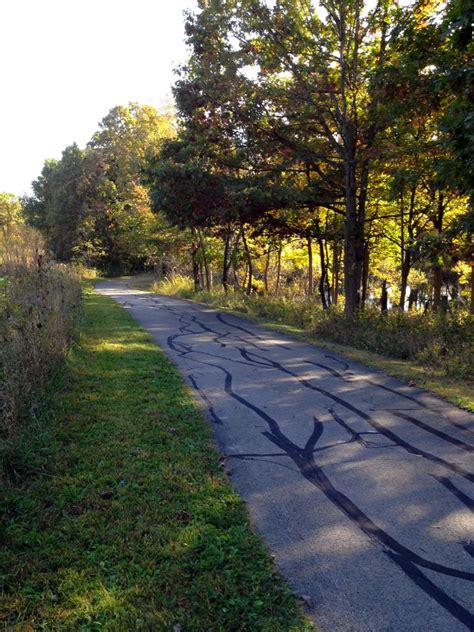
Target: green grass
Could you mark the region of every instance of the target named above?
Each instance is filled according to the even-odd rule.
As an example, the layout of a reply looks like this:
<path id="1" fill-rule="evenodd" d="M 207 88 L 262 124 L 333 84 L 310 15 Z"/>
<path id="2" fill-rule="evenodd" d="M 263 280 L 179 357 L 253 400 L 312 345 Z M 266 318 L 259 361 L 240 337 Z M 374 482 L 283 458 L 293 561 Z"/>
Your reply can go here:
<path id="1" fill-rule="evenodd" d="M 314 629 L 303 621 L 296 598 L 276 571 L 260 538 L 251 530 L 244 505 L 228 483 L 221 469 L 207 422 L 175 368 L 122 308 L 106 297 L 86 295 L 83 334 L 54 383 L 41 414 L 10 456 L 0 501 L 2 526 L 0 628 L 14 630 L 170 630 L 195 631 L 266 630 L 270 632 Z"/>

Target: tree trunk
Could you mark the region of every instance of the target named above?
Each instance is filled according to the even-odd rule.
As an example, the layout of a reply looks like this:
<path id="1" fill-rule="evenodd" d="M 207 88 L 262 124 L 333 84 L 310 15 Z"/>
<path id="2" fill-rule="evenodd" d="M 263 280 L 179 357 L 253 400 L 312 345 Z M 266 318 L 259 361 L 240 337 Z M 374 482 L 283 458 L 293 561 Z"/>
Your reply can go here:
<path id="1" fill-rule="evenodd" d="M 203 288 L 204 288 L 204 275 L 203 266 L 202 262 L 199 262 L 199 269 L 200 287 Z"/>
<path id="2" fill-rule="evenodd" d="M 410 293 L 408 300 L 408 310 L 411 311 L 417 306 L 418 297 L 419 291 L 418 289 L 411 288 Z"/>
<path id="3" fill-rule="evenodd" d="M 224 291 L 227 296 L 228 293 L 228 276 L 230 264 L 229 260 L 230 248 L 231 230 L 230 232 L 230 228 L 226 233 L 224 252 L 223 260 L 223 264 L 222 283 Z"/>
<path id="4" fill-rule="evenodd" d="M 269 289 L 268 282 L 268 276 L 271 258 L 271 249 L 269 246 L 266 256 L 265 266 L 264 273 L 264 284 L 265 294 L 268 294 Z"/>
<path id="5" fill-rule="evenodd" d="M 197 254 L 198 248 L 195 242 L 193 240 L 191 248 L 192 268 L 193 279 L 194 283 L 194 291 L 197 292 L 201 289 L 199 274 L 199 265 L 197 259 Z"/>
<path id="6" fill-rule="evenodd" d="M 433 311 L 439 311 L 441 304 L 442 274 L 443 272 L 442 265 L 438 264 L 433 267 Z M 435 228 L 441 236 L 443 227 L 444 205 L 444 195 L 440 190 L 438 193 L 438 199 L 436 219 L 434 223 Z"/>
<path id="7" fill-rule="evenodd" d="M 281 272 L 281 264 L 282 246 L 280 245 L 278 249 L 277 260 L 277 273 L 276 280 L 275 295 L 279 295 L 280 290 Z"/>
<path id="8" fill-rule="evenodd" d="M 405 310 L 406 295 L 408 274 L 406 271 L 406 262 L 408 255 L 405 244 L 405 216 L 404 193 L 404 187 L 402 183 L 400 194 L 400 212 L 401 216 L 400 221 L 400 240 L 401 262 L 401 279 L 400 296 L 399 307 L 401 311 Z"/>
<path id="9" fill-rule="evenodd" d="M 205 272 L 206 288 L 207 292 L 210 292 L 211 288 L 211 284 L 210 275 L 206 252 L 204 243 L 201 230 L 198 228 L 197 230 L 199 238 L 201 249 L 203 261 L 204 271 Z"/>
<path id="10" fill-rule="evenodd" d="M 241 231 L 245 254 L 246 254 L 247 262 L 248 278 L 246 290 L 246 295 L 250 295 L 252 290 L 253 276 L 252 258 L 248 246 L 248 244 L 243 227 Z"/>
<path id="11" fill-rule="evenodd" d="M 333 305 L 338 305 L 339 289 L 339 272 L 340 268 L 339 247 L 339 243 L 335 240 L 333 250 L 333 267 L 332 290 L 332 301 Z"/>
<path id="12" fill-rule="evenodd" d="M 308 261 L 308 297 L 312 298 L 313 292 L 313 261 L 312 242 L 312 238 L 310 233 L 308 230 L 307 235 L 307 239 Z"/>
<path id="13" fill-rule="evenodd" d="M 474 255 L 471 261 L 471 288 L 470 307 L 470 313 L 474 315 Z"/>
<path id="14" fill-rule="evenodd" d="M 407 247 L 405 236 L 404 221 L 404 216 L 405 214 L 403 200 L 401 206 L 401 289 L 399 307 L 403 312 L 405 308 L 407 287 L 408 283 L 408 279 L 412 264 L 412 257 L 411 244 L 414 238 L 414 229 L 413 220 L 417 190 L 416 182 L 412 187 L 410 193 L 410 201 L 409 205 L 407 226 L 409 243 Z"/>
<path id="15" fill-rule="evenodd" d="M 381 312 L 385 314 L 388 310 L 388 300 L 387 283 L 386 279 L 384 279 L 382 284 L 381 303 L 380 302 L 381 308 Z"/>
<path id="16" fill-rule="evenodd" d="M 363 228 L 358 220 L 356 186 L 355 152 L 351 151 L 345 161 L 346 181 L 345 185 L 346 203 L 346 210 L 344 226 L 344 279 L 345 301 L 345 311 L 347 315 L 353 316 L 360 305 L 360 290 L 362 271 L 364 241 Z"/>
<path id="17" fill-rule="evenodd" d="M 368 282 L 369 271 L 370 255 L 369 243 L 366 241 L 364 248 L 363 270 L 362 281 L 362 288 L 361 307 L 365 307 L 367 298 Z"/>
<path id="18" fill-rule="evenodd" d="M 408 282 L 408 277 L 410 272 L 411 266 L 411 252 L 409 247 L 405 252 L 403 258 L 401 272 L 401 285 L 399 306 L 402 312 L 405 310 L 406 297 Z"/>
<path id="19" fill-rule="evenodd" d="M 317 240 L 318 241 L 320 257 L 321 271 L 321 275 L 318 286 L 319 291 L 323 308 L 325 311 L 328 307 L 326 295 L 326 284 L 327 268 L 325 255 L 324 248 L 324 242 L 319 236 Z"/>
<path id="20" fill-rule="evenodd" d="M 324 242 L 324 247 L 326 266 L 326 284 L 325 282 L 326 289 L 326 293 L 328 308 L 332 303 L 332 293 L 331 289 L 330 278 L 329 279 L 331 269 L 330 266 L 330 258 L 328 246 L 328 242 L 326 239 Z"/>
<path id="21" fill-rule="evenodd" d="M 231 250 L 229 257 L 228 270 L 229 275 L 231 268 L 233 273 L 233 280 L 232 280 L 234 287 L 238 287 L 238 277 L 237 272 L 236 257 L 241 236 L 240 230 L 239 231 L 233 244 Z M 232 242 L 232 236 L 230 241 Z"/>

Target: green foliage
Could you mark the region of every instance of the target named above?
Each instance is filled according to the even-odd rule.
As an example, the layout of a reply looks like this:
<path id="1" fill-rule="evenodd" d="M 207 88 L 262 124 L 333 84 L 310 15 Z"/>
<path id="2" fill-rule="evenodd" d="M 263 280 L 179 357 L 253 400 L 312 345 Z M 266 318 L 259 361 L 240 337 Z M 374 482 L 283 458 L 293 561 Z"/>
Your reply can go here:
<path id="1" fill-rule="evenodd" d="M 301 620 L 296 600 L 277 573 L 259 537 L 250 528 L 243 503 L 226 481 L 213 446 L 210 428 L 175 368 L 144 331 L 138 327 L 127 313 L 110 299 L 91 294 L 86 297 L 84 328 L 79 347 L 75 346 L 34 431 L 18 447 L 11 462 L 12 482 L 3 488 L 0 500 L 4 545 L 0 551 L 2 625 L 8 628 L 78 630 L 82 629 L 127 630 L 253 630 L 307 632 L 314 628 Z"/>
<path id="2" fill-rule="evenodd" d="M 471 0 L 450 0 L 447 5 L 442 26 L 444 30 L 444 56 L 439 59 L 441 74 L 437 81 L 437 86 L 443 91 L 448 91 L 452 97 L 443 118 L 443 126 L 449 136 L 455 162 L 451 171 L 451 175 L 460 189 L 471 196 L 471 202 L 474 202 L 474 153 L 472 149 L 474 142 L 474 72 L 472 61 L 474 54 L 473 32 L 474 10 Z"/>
<path id="3" fill-rule="evenodd" d="M 222 282 L 227 289 L 231 267 L 246 265 L 247 292 L 255 281 L 251 258 L 261 248 L 296 238 L 317 243 L 321 277 L 317 285 L 324 308 L 331 302 L 330 287 L 344 285 L 344 307 L 351 314 L 387 286 L 403 310 L 409 294 L 408 280 L 414 269 L 422 270 L 433 284 L 412 288 L 438 311 L 444 272 L 470 257 L 469 238 L 464 234 L 453 235 L 459 218 L 467 213 L 466 187 L 456 176 L 456 149 L 444 123 L 458 97 L 450 81 L 439 82 L 451 62 L 464 63 L 468 46 L 465 35 L 468 11 L 463 1 L 450 3 L 441 18 L 433 3 L 417 3 L 403 9 L 390 0 L 373 6 L 363 1 L 325 2 L 322 10 L 300 0 L 269 3 L 258 0 L 239 0 L 203 3 L 186 20 L 186 34 L 191 53 L 187 65 L 180 69 L 174 92 L 180 118 L 179 140 L 166 144 L 147 170 L 154 211 L 162 210 L 174 226 L 206 229 L 206 235 L 223 239 Z M 189 247 L 193 262 L 206 256 L 197 240 Z M 241 239 L 240 259 L 229 245 Z M 341 260 L 329 261 L 334 251 Z M 316 285 L 310 277 L 308 288 Z"/>
<path id="4" fill-rule="evenodd" d="M 56 258 L 62 261 L 75 260 L 113 272 L 141 269 L 152 260 L 156 253 L 155 245 L 157 228 L 157 221 L 150 209 L 148 194 L 142 183 L 142 174 L 148 154 L 157 152 L 163 140 L 174 135 L 174 121 L 171 111 L 159 112 L 151 107 L 132 103 L 127 107 L 114 107 L 102 121 L 98 130 L 84 151 L 75 145 L 66 148 L 59 161 L 46 161 L 41 175 L 33 184 L 34 196 L 25 200 L 25 213 L 30 224 L 42 230 Z"/>
<path id="5" fill-rule="evenodd" d="M 35 196 L 24 203 L 28 220 L 43 231 L 55 255 L 62 260 L 75 259 L 113 273 L 139 271 L 154 266 L 192 274 L 195 285 L 209 285 L 218 265 L 223 287 L 245 283 L 248 293 L 261 282 L 268 293 L 268 274 L 256 260 L 296 239 L 309 252 L 291 263 L 283 252 L 275 290 L 288 280 L 303 279 L 302 268 L 307 265 L 307 294 L 317 287 L 323 308 L 337 301 L 352 315 L 370 301 L 379 301 L 386 290 L 402 311 L 417 301 L 439 311 L 443 285 L 456 302 L 467 302 L 469 293 L 465 276 L 457 271 L 472 258 L 471 232 L 457 227 L 469 224 L 472 210 L 468 203 L 472 188 L 472 69 L 470 64 L 472 8 L 466 0 L 452 0 L 441 7 L 430 1 L 402 7 L 393 0 L 373 4 L 364 0 L 326 0 L 320 8 L 303 0 L 283 0 L 277 3 L 254 0 L 199 2 L 197 12 L 186 14 L 185 27 L 190 54 L 187 64 L 178 69 L 174 90 L 179 126 L 175 126 L 172 114 L 134 103 L 112 108 L 84 151 L 75 146 L 66 149 L 60 161 L 48 161 L 34 186 Z M 425 277 L 413 288 L 407 280 L 420 270 Z"/>

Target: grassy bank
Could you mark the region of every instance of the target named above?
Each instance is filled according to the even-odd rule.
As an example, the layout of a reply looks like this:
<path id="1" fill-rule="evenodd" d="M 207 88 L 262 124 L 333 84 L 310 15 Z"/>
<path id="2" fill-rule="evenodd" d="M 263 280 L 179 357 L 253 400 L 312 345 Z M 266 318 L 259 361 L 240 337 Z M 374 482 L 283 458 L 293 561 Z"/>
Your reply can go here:
<path id="1" fill-rule="evenodd" d="M 14 630 L 196 630 L 310 630 L 300 617 L 297 601 L 276 573 L 260 539 L 250 529 L 243 504 L 221 472 L 208 425 L 175 368 L 122 308 L 106 298 L 91 294 L 86 297 L 84 329 L 79 345 L 74 347 L 33 431 L 22 438 L 8 466 L 9 483 L 2 489 L 1 506 L 2 525 L 0 626 Z"/>
<path id="2" fill-rule="evenodd" d="M 474 319 L 466 314 L 452 314 L 445 319 L 436 316 L 402 315 L 395 312 L 383 316 L 371 310 L 354 322 L 349 322 L 342 312 L 334 310 L 323 311 L 321 307 L 303 299 L 289 299 L 282 297 L 247 296 L 239 292 L 225 294 L 219 290 L 211 292 L 193 292 L 192 285 L 187 277 L 177 277 L 171 281 L 152 283 L 150 278 L 142 277 L 136 281 L 130 278 L 129 283 L 141 288 L 196 301 L 232 311 L 276 329 L 290 333 L 311 343 L 337 352 L 395 377 L 429 390 L 461 407 L 474 411 L 474 377 L 472 372 L 474 365 Z"/>
<path id="3" fill-rule="evenodd" d="M 28 426 L 38 402 L 55 370 L 65 358 L 76 330 L 81 296 L 79 275 L 74 267 L 58 264 L 49 259 L 41 236 L 32 229 L 24 227 L 13 227 L 6 231 L 0 231 L 0 465 Z"/>

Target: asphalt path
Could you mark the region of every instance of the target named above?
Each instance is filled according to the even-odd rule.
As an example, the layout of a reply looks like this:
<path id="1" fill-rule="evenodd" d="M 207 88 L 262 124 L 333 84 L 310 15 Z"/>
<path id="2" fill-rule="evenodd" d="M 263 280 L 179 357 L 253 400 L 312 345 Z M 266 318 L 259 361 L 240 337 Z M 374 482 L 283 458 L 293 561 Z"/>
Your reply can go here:
<path id="1" fill-rule="evenodd" d="M 347 359 L 219 310 L 180 300 L 130 289 L 123 280 L 98 283 L 96 290 L 120 303 L 151 335 L 183 373 L 205 409 L 235 487 L 247 502 L 252 522 L 265 539 L 280 569 L 296 592 L 304 599 L 305 607 L 321 632 L 452 632 L 474 630 L 474 461 L 474 416 L 427 393 Z"/>

